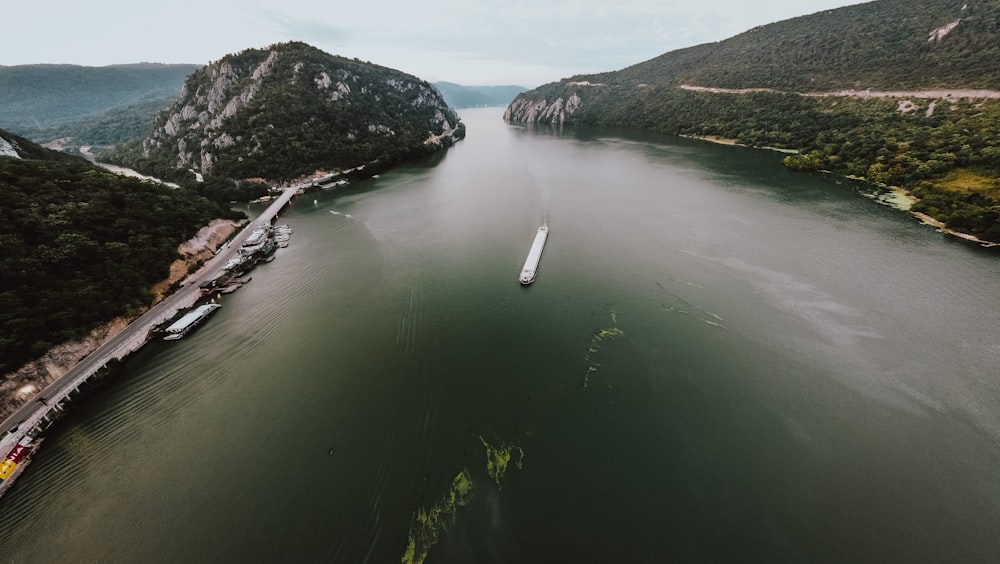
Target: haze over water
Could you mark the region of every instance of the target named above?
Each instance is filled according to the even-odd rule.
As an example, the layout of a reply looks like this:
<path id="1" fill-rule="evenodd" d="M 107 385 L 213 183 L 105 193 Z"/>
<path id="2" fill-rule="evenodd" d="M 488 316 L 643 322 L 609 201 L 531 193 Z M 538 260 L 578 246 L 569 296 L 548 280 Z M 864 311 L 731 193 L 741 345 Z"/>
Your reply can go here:
<path id="1" fill-rule="evenodd" d="M 990 561 L 1000 550 L 995 528 L 1000 519 L 999 256 L 942 236 L 905 215 L 859 195 L 868 189 L 834 177 L 791 173 L 780 165 L 781 154 L 602 130 L 536 130 L 504 125 L 497 108 L 463 111 L 469 137 L 437 159 L 393 171 L 343 192 L 300 196 L 280 219 L 295 228 L 292 240 L 207 322 L 183 341 L 151 344 L 129 362 L 127 374 L 66 418 L 0 505 L 0 560 L 7 562 L 399 562 L 410 542 L 432 562 Z M 516 279 L 536 229 L 545 220 L 551 229 L 536 283 L 524 289 Z M 427 528 L 414 516 L 436 512 L 447 527 Z"/>

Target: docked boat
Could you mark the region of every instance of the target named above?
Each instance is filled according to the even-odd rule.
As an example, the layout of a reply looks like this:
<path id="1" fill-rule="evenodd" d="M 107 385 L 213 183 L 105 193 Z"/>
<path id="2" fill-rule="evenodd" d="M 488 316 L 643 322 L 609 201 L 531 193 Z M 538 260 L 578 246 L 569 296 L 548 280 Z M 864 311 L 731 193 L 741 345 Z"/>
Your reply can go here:
<path id="1" fill-rule="evenodd" d="M 4 494 L 18 476 L 24 469 L 30 461 L 30 457 L 37 443 L 35 439 L 36 430 L 22 435 L 12 447 L 3 459 L 0 459 L 0 497 Z"/>
<path id="2" fill-rule="evenodd" d="M 186 314 L 177 321 L 168 327 L 165 331 L 167 334 L 163 340 L 177 340 L 182 338 L 192 329 L 198 325 L 218 309 L 222 305 L 213 303 L 203 305 Z"/>
<path id="3" fill-rule="evenodd" d="M 547 238 L 548 230 L 547 224 L 543 224 L 538 230 L 519 277 L 519 281 L 523 285 L 531 284 L 535 279 L 542 252 Z"/>

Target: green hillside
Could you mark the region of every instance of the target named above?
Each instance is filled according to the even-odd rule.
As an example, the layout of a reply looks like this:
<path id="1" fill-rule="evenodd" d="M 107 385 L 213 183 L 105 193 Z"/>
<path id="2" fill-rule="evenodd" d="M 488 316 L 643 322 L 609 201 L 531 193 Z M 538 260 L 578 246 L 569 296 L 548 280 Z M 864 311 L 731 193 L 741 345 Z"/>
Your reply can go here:
<path id="1" fill-rule="evenodd" d="M 363 165 L 374 172 L 404 160 L 424 156 L 446 147 L 464 136 L 464 125 L 433 86 L 411 75 L 362 61 L 334 56 L 302 43 L 284 43 L 264 49 L 252 49 L 226 56 L 189 76 L 182 93 L 171 108 L 160 115 L 147 138 L 115 149 L 107 158 L 146 173 L 183 182 L 190 181 L 192 169 L 210 179 L 238 179 L 261 178 L 274 181 L 296 178 L 319 171 L 345 170 Z"/>
<path id="2" fill-rule="evenodd" d="M 749 146 L 777 147 L 801 152 L 785 160 L 791 168 L 804 171 L 825 170 L 855 175 L 876 183 L 907 187 L 922 200 L 915 208 L 957 229 L 991 241 L 1000 241 L 1000 92 L 966 92 L 970 90 L 1000 90 L 1000 24 L 1000 1 L 882 0 L 805 16 L 756 28 L 724 41 L 671 52 L 619 71 L 583 76 L 545 85 L 518 97 L 505 112 L 506 119 L 517 122 L 626 127 L 680 135 L 724 137 Z"/>
<path id="3" fill-rule="evenodd" d="M 0 129 L 0 139 L 16 149 L 18 156 L 0 156 L 0 191 L 4 202 L 0 209 L 0 375 L 40 355 L 53 345 L 85 335 L 97 324 L 138 311 L 152 302 L 151 285 L 166 278 L 179 246 L 210 220 L 241 215 L 187 190 L 116 175 L 96 168 L 82 159 L 47 150 Z"/>
<path id="4" fill-rule="evenodd" d="M 144 63 L 140 64 L 91 67 L 71 65 L 34 65 L 0 66 L 0 90 L 3 94 L 3 102 L 0 106 L 0 127 L 32 138 L 54 127 L 73 123 L 83 118 L 94 117 L 114 109 L 136 106 L 156 101 L 161 103 L 161 108 L 168 104 L 167 100 L 176 98 L 186 77 L 199 68 L 199 65 L 170 65 Z"/>
<path id="5" fill-rule="evenodd" d="M 687 83 L 728 88 L 767 87 L 799 91 L 817 91 L 847 88 L 883 90 L 906 90 L 936 88 L 990 88 L 1000 84 L 1000 43 L 997 38 L 1000 3 L 995 1 L 955 0 L 881 0 L 790 19 L 756 28 L 724 41 L 672 52 L 622 70 L 618 75 L 620 79 L 642 82 Z M 931 33 L 954 22 L 959 24 L 942 38 L 931 40 Z"/>

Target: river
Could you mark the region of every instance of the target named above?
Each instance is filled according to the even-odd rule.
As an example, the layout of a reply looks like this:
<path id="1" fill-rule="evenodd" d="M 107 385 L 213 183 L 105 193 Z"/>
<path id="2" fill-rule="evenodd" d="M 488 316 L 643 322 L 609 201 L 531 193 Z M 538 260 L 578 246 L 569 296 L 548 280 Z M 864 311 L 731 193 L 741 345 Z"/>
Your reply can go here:
<path id="1" fill-rule="evenodd" d="M 786 171 L 779 153 L 607 130 L 538 130 L 507 125 L 494 108 L 462 111 L 469 136 L 445 154 L 336 191 L 300 196 L 280 219 L 295 228 L 291 241 L 209 320 L 181 342 L 151 344 L 129 360 L 125 375 L 63 419 L 0 506 L 0 562 L 398 562 L 405 559 L 432 562 L 951 562 L 992 561 L 1000 551 L 1000 381 L 1000 256 L 945 236 L 863 196 L 871 189 L 849 180 Z M 516 280 L 537 228 L 544 221 L 551 228 L 535 284 L 523 288 Z"/>

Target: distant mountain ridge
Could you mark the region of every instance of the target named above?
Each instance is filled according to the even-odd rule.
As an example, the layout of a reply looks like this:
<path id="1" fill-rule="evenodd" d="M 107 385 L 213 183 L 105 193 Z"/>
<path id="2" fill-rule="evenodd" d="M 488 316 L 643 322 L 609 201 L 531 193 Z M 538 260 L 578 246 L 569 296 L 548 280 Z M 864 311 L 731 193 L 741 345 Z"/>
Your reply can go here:
<path id="1" fill-rule="evenodd" d="M 846 89 L 907 90 L 934 88 L 994 89 L 1000 82 L 1000 49 L 997 20 L 1000 15 L 1000 4 L 993 0 L 880 0 L 821 12 L 757 27 L 726 40 L 671 52 L 620 71 L 620 77 L 640 81 L 651 79 L 727 88 L 769 87 L 802 92 Z"/>
<path id="2" fill-rule="evenodd" d="M 506 106 L 519 94 L 529 89 L 523 87 L 511 85 L 485 86 L 469 86 L 446 82 L 434 82 L 434 86 L 440 91 L 449 105 L 456 108 L 462 108 Z"/>
<path id="3" fill-rule="evenodd" d="M 0 105 L 0 126 L 13 131 L 42 128 L 89 116 L 95 116 L 115 108 L 175 98 L 178 94 L 185 78 L 201 66 L 192 64 L 172 65 L 149 63 L 90 67 L 72 65 L 34 65 L 0 66 L 0 91 L 2 98 Z"/>
<path id="4" fill-rule="evenodd" d="M 464 125 L 434 87 L 422 80 L 397 70 L 329 54 L 303 43 L 293 42 L 228 55 L 198 70 L 188 78 L 176 103 L 158 118 L 150 134 L 139 142 L 115 150 L 110 160 L 161 177 L 177 179 L 192 170 L 210 177 L 285 180 L 324 170 L 347 169 L 368 164 L 372 169 L 389 166 L 404 159 L 428 155 L 464 137 Z"/>
<path id="5" fill-rule="evenodd" d="M 771 89 L 803 93 L 835 91 L 957 89 L 1000 89 L 1000 9 L 1000 3 L 990 0 L 883 0 L 849 6 L 761 26 L 723 41 L 672 51 L 618 71 L 574 77 L 542 86 L 521 96 L 511 107 L 510 120 L 570 123 L 616 123 L 611 107 L 642 106 L 652 97 L 682 85 L 728 89 Z M 561 98 L 560 108 L 551 107 Z"/>

